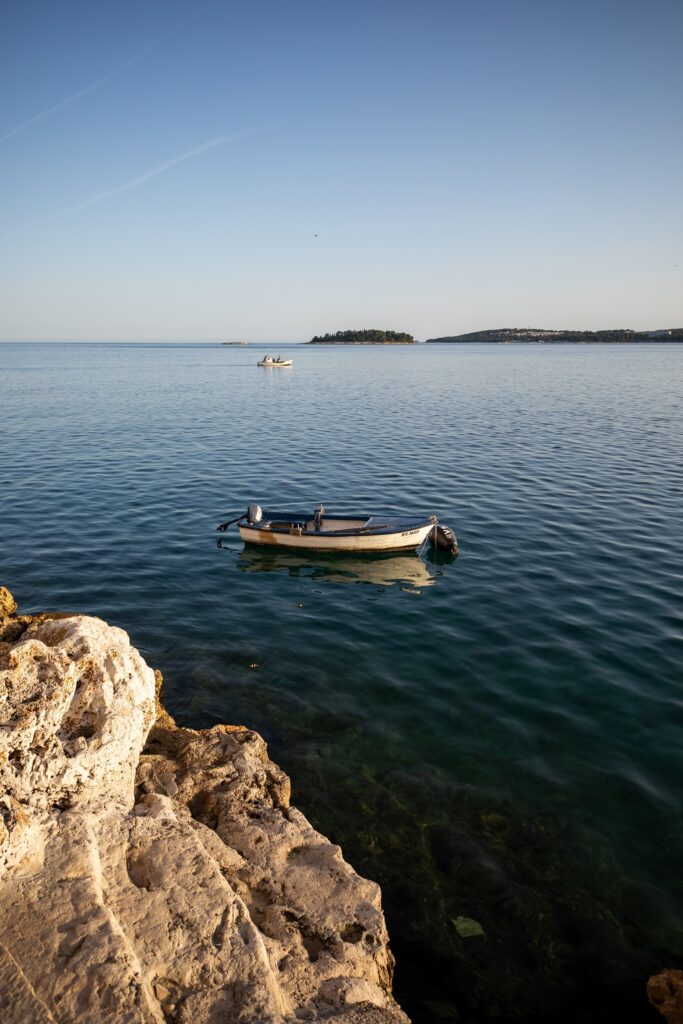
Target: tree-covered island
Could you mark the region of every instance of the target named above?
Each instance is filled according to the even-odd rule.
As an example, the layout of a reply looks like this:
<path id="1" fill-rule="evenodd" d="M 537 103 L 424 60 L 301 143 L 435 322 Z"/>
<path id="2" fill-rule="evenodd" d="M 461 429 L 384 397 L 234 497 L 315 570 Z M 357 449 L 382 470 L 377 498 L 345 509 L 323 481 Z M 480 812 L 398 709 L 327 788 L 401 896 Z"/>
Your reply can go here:
<path id="1" fill-rule="evenodd" d="M 406 344 L 415 344 L 413 336 L 407 333 L 388 330 L 370 329 L 350 330 L 339 331 L 334 334 L 327 334 L 320 336 L 314 336 L 308 344 Z"/>

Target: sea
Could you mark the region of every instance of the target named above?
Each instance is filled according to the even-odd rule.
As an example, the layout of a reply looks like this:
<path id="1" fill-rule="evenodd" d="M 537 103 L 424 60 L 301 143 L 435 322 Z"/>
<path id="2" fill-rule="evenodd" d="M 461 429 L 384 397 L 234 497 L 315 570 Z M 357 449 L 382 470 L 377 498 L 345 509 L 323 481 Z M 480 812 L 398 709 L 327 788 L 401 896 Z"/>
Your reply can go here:
<path id="1" fill-rule="evenodd" d="M 181 344 L 0 344 L 0 578 L 26 611 L 51 610 L 92 613 L 124 628 L 152 667 L 162 669 L 167 708 L 184 725 L 245 724 L 263 733 L 272 758 L 292 777 L 294 802 L 361 873 L 379 882 L 396 962 L 395 994 L 416 1024 L 660 1021 L 645 999 L 648 976 L 683 964 L 683 743 L 683 345 L 436 344 L 389 347 Z M 435 513 L 456 532 L 461 549 L 456 560 L 435 551 L 367 558 L 249 550 L 233 529 L 217 534 L 216 525 L 257 503 L 268 511 L 311 512 L 319 501 L 332 513 Z M 293 358 L 291 370 L 256 367 L 265 351 Z"/>

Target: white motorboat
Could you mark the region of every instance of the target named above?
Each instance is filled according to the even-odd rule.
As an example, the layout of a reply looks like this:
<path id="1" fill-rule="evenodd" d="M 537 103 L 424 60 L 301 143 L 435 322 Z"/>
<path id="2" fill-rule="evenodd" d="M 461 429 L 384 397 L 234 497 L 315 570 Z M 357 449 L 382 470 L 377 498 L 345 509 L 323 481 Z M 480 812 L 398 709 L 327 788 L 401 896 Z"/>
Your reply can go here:
<path id="1" fill-rule="evenodd" d="M 283 359 L 279 356 L 275 358 L 269 355 L 265 355 L 262 360 L 258 361 L 257 365 L 263 367 L 291 367 L 293 360 L 291 359 Z"/>
<path id="2" fill-rule="evenodd" d="M 325 551 L 369 552 L 417 550 L 431 535 L 433 545 L 454 554 L 458 552 L 457 539 L 449 528 L 439 523 L 436 516 L 382 515 L 329 515 L 321 504 L 317 506 L 312 516 L 305 513 L 267 513 L 259 506 L 252 503 L 246 513 L 219 525 L 217 529 L 223 533 L 232 523 L 237 523 L 241 538 L 247 543 L 264 546 Z"/>

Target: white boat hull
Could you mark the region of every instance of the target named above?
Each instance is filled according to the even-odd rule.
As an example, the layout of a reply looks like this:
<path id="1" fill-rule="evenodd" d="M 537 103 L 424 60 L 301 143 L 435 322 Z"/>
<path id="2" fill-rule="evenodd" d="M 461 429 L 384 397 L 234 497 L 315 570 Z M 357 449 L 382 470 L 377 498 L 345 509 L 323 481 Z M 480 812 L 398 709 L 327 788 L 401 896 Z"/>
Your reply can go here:
<path id="1" fill-rule="evenodd" d="M 390 533 L 364 534 L 341 536 L 319 532 L 288 533 L 265 528 L 261 529 L 239 525 L 240 537 L 247 543 L 264 546 L 304 550 L 360 552 L 371 552 L 415 550 L 424 542 L 433 528 L 433 524 L 429 523 L 418 527 Z"/>

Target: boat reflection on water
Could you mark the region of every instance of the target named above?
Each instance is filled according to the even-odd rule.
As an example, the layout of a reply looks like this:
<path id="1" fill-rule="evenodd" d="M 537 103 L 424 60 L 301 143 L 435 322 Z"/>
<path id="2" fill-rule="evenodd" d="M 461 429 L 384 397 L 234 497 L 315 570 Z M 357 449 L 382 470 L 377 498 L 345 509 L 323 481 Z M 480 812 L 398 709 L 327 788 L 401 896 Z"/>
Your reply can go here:
<path id="1" fill-rule="evenodd" d="M 309 579 L 317 583 L 353 584 L 362 583 L 378 586 L 404 585 L 415 589 L 433 585 L 436 581 L 436 576 L 419 556 L 414 554 L 350 556 L 345 554 L 288 551 L 247 547 L 241 552 L 237 565 L 238 569 L 245 572 L 281 572 L 298 579 Z"/>

